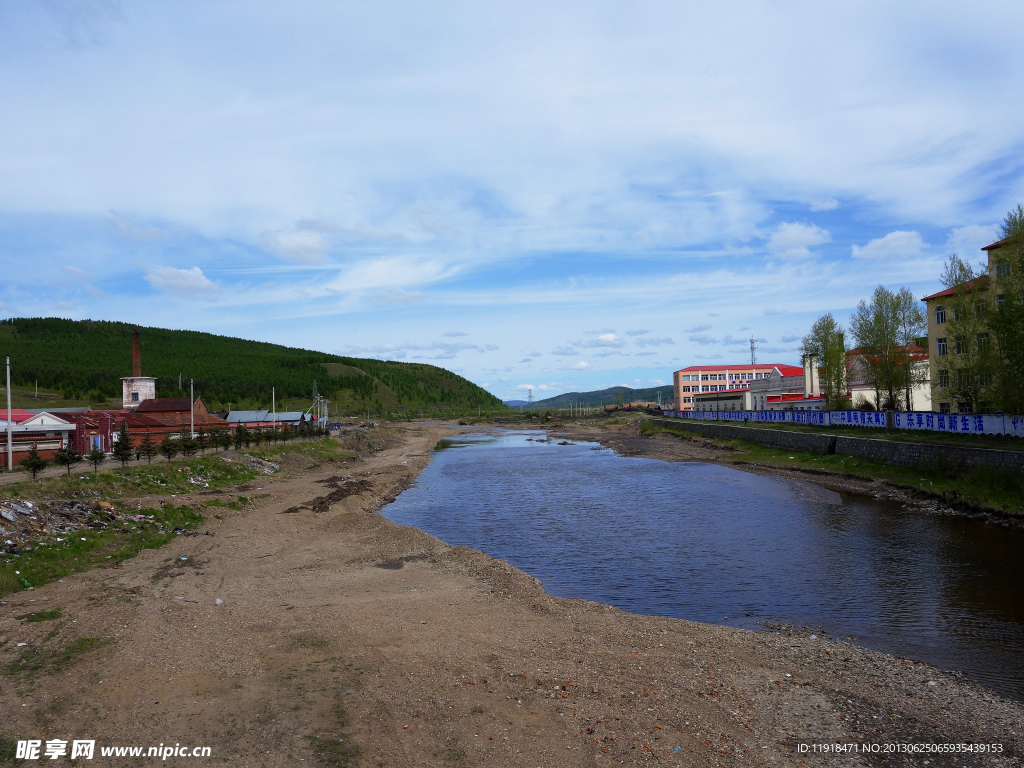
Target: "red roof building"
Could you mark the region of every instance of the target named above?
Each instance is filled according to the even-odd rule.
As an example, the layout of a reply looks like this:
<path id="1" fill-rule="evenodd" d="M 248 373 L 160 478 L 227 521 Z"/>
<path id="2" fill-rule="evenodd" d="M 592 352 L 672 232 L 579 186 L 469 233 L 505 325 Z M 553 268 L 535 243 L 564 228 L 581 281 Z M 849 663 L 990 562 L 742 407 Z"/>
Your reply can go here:
<path id="1" fill-rule="evenodd" d="M 678 370 L 673 374 L 674 394 L 674 406 L 676 411 L 688 411 L 694 409 L 694 397 L 697 393 L 720 392 L 749 389 L 751 381 L 769 378 L 775 370 L 782 376 L 803 376 L 803 369 L 798 366 L 779 364 L 738 364 L 736 365 L 697 365 Z"/>

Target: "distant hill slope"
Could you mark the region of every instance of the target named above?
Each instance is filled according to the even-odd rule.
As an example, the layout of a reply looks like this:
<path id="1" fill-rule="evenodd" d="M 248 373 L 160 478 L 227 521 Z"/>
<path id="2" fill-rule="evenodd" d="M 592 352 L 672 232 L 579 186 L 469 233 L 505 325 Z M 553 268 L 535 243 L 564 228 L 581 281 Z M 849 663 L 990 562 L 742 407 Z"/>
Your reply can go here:
<path id="1" fill-rule="evenodd" d="M 319 392 L 343 407 L 381 409 L 411 408 L 502 409 L 500 400 L 473 383 L 445 369 L 430 365 L 344 357 L 320 352 L 191 331 L 179 331 L 103 321 L 74 321 L 54 318 L 0 319 L 0 356 L 10 354 L 12 361 L 12 383 L 65 392 L 66 399 L 87 397 L 93 400 L 121 396 L 121 377 L 131 374 L 131 334 L 139 328 L 143 375 L 157 377 L 157 396 L 187 395 L 189 377 L 194 378 L 196 391 L 215 409 L 230 403 L 236 408 L 270 403 L 271 387 L 275 387 L 279 404 L 287 398 L 310 400 L 315 380 Z"/>
<path id="2" fill-rule="evenodd" d="M 621 393 L 623 402 L 641 402 L 646 401 L 657 402 L 660 390 L 662 403 L 671 403 L 673 399 L 673 387 L 668 385 L 658 387 L 637 389 L 622 386 L 618 386 L 598 391 L 584 392 L 572 392 L 533 402 L 533 408 L 545 408 L 568 407 L 571 402 L 578 404 L 594 406 L 617 404 L 619 392 Z"/>

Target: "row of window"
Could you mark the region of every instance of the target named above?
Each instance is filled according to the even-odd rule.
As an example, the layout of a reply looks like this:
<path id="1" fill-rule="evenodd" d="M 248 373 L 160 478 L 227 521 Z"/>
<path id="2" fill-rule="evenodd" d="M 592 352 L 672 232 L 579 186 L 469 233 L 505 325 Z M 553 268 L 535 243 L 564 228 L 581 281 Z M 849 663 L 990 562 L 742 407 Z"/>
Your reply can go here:
<path id="1" fill-rule="evenodd" d="M 969 350 L 968 342 L 965 336 L 954 337 L 954 353 L 958 355 L 966 354 Z M 948 342 L 946 337 L 936 338 L 936 357 L 942 357 L 948 355 Z M 975 344 L 977 351 L 982 352 L 987 349 L 989 342 L 989 334 L 985 332 L 976 335 Z"/>
<path id="2" fill-rule="evenodd" d="M 726 385 L 696 385 L 692 386 L 682 386 L 682 392 L 709 392 L 724 391 L 730 388 Z"/>
<path id="3" fill-rule="evenodd" d="M 938 388 L 942 389 L 949 388 L 950 384 L 950 375 L 948 370 L 938 370 Z M 975 380 L 978 386 L 991 386 L 993 381 L 991 373 L 979 373 L 975 375 Z M 954 380 L 958 386 L 963 386 L 971 374 L 960 371 L 954 373 Z"/>
<path id="4" fill-rule="evenodd" d="M 936 305 L 934 310 L 935 324 L 945 324 L 947 320 L 947 309 L 941 305 Z M 978 301 L 975 305 L 975 315 L 979 318 L 983 318 L 987 316 L 988 306 L 985 301 Z M 1002 308 L 1005 303 L 1005 295 L 1001 294 L 996 297 L 997 308 Z M 953 321 L 960 321 L 962 318 L 960 313 L 955 307 L 952 311 Z"/>
<path id="5" fill-rule="evenodd" d="M 723 381 L 729 380 L 736 381 L 745 381 L 766 378 L 771 374 L 767 373 L 740 373 L 736 372 L 729 376 L 726 374 L 701 374 L 683 375 L 680 377 L 682 381 Z"/>

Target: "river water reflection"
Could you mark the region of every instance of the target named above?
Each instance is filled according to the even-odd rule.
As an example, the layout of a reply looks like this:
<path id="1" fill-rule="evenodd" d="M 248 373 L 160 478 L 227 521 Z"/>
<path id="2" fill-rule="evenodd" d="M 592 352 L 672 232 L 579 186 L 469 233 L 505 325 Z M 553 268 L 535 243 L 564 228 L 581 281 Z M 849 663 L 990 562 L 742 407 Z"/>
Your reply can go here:
<path id="1" fill-rule="evenodd" d="M 1024 604 L 1019 591 L 1024 579 L 1024 535 L 970 520 L 916 513 L 860 497 L 843 497 L 840 504 L 808 501 L 787 482 L 716 465 L 621 457 L 590 442 L 564 446 L 533 432 L 507 432 L 496 435 L 458 435 L 452 449 L 438 452 L 416 482 L 381 512 L 393 522 L 418 527 L 453 545 L 465 545 L 507 561 L 541 580 L 549 594 L 612 604 L 624 610 L 755 629 L 765 620 L 824 629 L 833 637 L 853 636 L 858 644 L 963 672 L 1007 695 L 1024 700 Z"/>

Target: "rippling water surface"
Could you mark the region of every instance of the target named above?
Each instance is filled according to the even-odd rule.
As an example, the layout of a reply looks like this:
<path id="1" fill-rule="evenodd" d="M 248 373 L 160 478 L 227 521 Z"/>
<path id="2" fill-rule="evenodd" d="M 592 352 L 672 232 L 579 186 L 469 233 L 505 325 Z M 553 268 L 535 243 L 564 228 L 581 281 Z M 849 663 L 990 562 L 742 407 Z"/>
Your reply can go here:
<path id="1" fill-rule="evenodd" d="M 394 522 L 417 527 L 453 545 L 466 545 L 508 562 L 541 580 L 549 594 L 609 603 L 625 610 L 758 629 L 757 621 L 766 620 L 824 629 L 833 637 L 853 636 L 858 644 L 961 671 L 1007 695 L 1024 700 L 1024 555 L 1024 535 L 969 520 L 928 515 L 857 497 L 843 497 L 841 504 L 805 501 L 790 483 L 715 465 L 620 457 L 589 442 L 562 447 L 539 432 L 453 436 L 455 447 L 437 453 L 417 482 L 381 513 Z"/>

